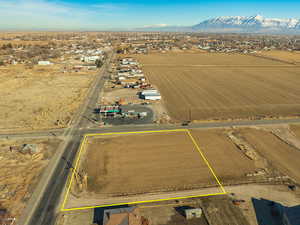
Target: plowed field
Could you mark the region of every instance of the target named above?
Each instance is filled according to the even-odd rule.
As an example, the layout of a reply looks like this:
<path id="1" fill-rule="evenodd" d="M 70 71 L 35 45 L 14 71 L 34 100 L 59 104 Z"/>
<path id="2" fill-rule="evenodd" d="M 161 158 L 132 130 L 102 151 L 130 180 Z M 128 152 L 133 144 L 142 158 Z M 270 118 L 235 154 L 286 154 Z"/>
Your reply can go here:
<path id="1" fill-rule="evenodd" d="M 249 119 L 267 117 L 281 117 L 298 116 L 300 109 L 300 67 L 251 56 L 237 55 L 213 54 L 181 54 L 179 55 L 154 55 L 138 56 L 139 60 L 142 62 L 145 74 L 154 85 L 160 90 L 170 116 L 176 121 L 191 120 L 204 120 Z"/>

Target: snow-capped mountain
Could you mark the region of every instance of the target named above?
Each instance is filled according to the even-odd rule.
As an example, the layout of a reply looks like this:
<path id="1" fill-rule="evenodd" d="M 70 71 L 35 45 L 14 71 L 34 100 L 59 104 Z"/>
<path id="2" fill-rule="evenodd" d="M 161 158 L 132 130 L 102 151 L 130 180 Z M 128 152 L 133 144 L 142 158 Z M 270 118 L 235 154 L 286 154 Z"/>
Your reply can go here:
<path id="1" fill-rule="evenodd" d="M 265 18 L 259 14 L 258 15 L 246 17 L 242 16 L 227 16 L 219 17 L 207 20 L 204 21 L 192 27 L 193 30 L 228 30 L 246 32 L 253 31 L 251 32 L 270 31 L 289 31 L 300 29 L 300 19 L 287 19 L 269 18 Z"/>
<path id="2" fill-rule="evenodd" d="M 270 18 L 266 18 L 260 15 L 256 15 L 254 16 L 224 16 L 206 20 L 196 25 L 192 26 L 184 26 L 186 27 L 178 26 L 170 26 L 163 24 L 165 26 L 159 26 L 155 25 L 151 26 L 144 26 L 143 28 L 139 28 L 136 30 L 145 31 L 160 31 L 164 32 L 168 31 L 189 32 L 214 32 L 224 33 L 228 32 L 233 33 L 269 33 L 292 34 L 300 34 L 300 19 L 286 19 Z"/>

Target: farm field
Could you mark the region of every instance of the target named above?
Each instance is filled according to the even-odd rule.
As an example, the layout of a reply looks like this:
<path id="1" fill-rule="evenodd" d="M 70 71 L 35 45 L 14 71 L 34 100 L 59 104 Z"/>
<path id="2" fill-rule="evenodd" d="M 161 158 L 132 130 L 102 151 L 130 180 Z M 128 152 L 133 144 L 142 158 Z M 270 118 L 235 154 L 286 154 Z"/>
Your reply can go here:
<path id="1" fill-rule="evenodd" d="M 300 91 L 299 87 L 300 83 L 300 67 L 295 66 L 257 57 L 242 55 L 208 54 L 173 54 L 149 55 L 137 56 L 143 66 L 144 72 L 151 83 L 158 88 L 161 93 L 170 117 L 176 122 L 188 120 L 198 121 L 205 120 L 251 119 L 258 118 L 286 117 L 299 116 L 300 106 Z"/>
<path id="2" fill-rule="evenodd" d="M 135 56 L 145 67 L 153 65 L 162 66 L 190 66 L 194 65 L 203 66 L 210 66 L 208 65 L 217 66 L 233 66 L 237 65 L 242 66 L 263 66 L 268 65 L 279 66 L 286 65 L 286 64 L 269 60 L 267 59 L 263 59 L 248 55 L 235 54 L 215 53 L 174 53 L 162 54 L 156 53 L 158 54 L 138 55 Z"/>
<path id="3" fill-rule="evenodd" d="M 300 63 L 300 55 L 299 53 L 286 51 L 272 50 L 274 51 L 263 51 L 257 54 L 259 55 L 271 58 L 272 59 L 276 59 L 286 61 L 292 63 Z"/>
<path id="4" fill-rule="evenodd" d="M 0 126 L 1 132 L 44 129 L 64 127 L 68 124 L 75 112 L 83 100 L 90 84 L 94 77 L 95 72 L 90 74 L 80 73 L 63 73 L 57 65 L 43 67 L 41 66 L 35 66 L 32 70 L 21 65 L 0 67 L 0 95 L 3 96 L 0 106 Z"/>

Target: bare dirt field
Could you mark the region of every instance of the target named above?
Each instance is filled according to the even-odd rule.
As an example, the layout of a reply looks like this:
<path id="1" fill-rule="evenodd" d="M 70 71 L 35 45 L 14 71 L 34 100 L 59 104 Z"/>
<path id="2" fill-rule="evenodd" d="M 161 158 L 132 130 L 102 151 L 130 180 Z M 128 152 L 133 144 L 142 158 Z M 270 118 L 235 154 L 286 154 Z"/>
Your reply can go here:
<path id="1" fill-rule="evenodd" d="M 290 125 L 290 128 L 292 131 L 296 136 L 296 138 L 297 136 L 300 141 L 300 125 Z"/>
<path id="2" fill-rule="evenodd" d="M 104 137 L 91 139 L 88 144 L 86 156 L 82 165 L 82 169 L 88 174 L 88 184 L 87 188 L 89 192 L 100 194 L 118 195 L 144 193 L 167 190 L 178 190 L 194 188 L 203 184 L 208 184 L 215 185 L 216 183 L 208 168 L 199 154 L 186 132 L 173 132 L 171 133 L 164 133 L 154 134 L 156 133 Z"/>
<path id="3" fill-rule="evenodd" d="M 257 54 L 260 56 L 263 56 L 271 59 L 275 59 L 284 61 L 292 63 L 300 63 L 300 54 L 298 53 L 286 51 L 273 50 L 271 51 L 263 51 Z"/>
<path id="4" fill-rule="evenodd" d="M 203 195 L 223 192 L 186 132 L 180 131 L 181 132 L 154 133 L 105 136 L 89 138 L 85 148 L 85 152 L 80 158 L 80 165 L 77 170 L 81 172 L 83 179 L 76 176 L 72 183 L 71 193 L 67 197 L 67 208 L 95 205 L 101 205 L 126 202 L 163 199 L 184 196 Z M 207 193 L 206 187 L 212 187 L 212 193 Z"/>
<path id="5" fill-rule="evenodd" d="M 38 129 L 65 127 L 68 123 L 83 100 L 90 84 L 94 77 L 95 72 L 91 73 L 62 73 L 59 65 L 45 66 L 36 66 L 32 69 L 26 68 L 20 64 L 15 66 L 3 67 L 0 68 L 0 95 L 2 96 L 0 106 L 0 126 L 1 132 Z"/>
<path id="6" fill-rule="evenodd" d="M 139 99 L 137 92 L 135 89 L 127 88 L 118 88 L 113 89 L 105 90 L 102 97 L 101 102 L 103 105 L 107 105 L 114 104 L 121 99 L 125 104 L 132 103 L 141 103 L 142 101 L 143 100 Z"/>
<path id="7" fill-rule="evenodd" d="M 299 162 L 300 154 L 300 150 L 285 143 L 269 132 L 261 130 L 253 129 L 241 129 L 240 131 L 242 136 L 254 147 L 256 152 L 257 152 L 263 157 L 268 160 L 271 165 L 282 173 L 288 176 L 293 179 L 299 184 L 300 182 L 300 166 Z"/>
<path id="8" fill-rule="evenodd" d="M 257 57 L 234 54 L 230 55 L 220 54 L 212 54 L 204 53 L 202 54 L 158 54 L 136 56 L 143 65 L 144 72 L 151 83 L 158 87 L 166 104 L 169 115 L 176 121 L 193 120 L 193 121 L 206 120 L 249 119 L 277 117 L 282 117 L 299 116 L 300 106 L 300 91 L 299 87 L 300 83 L 300 69 L 299 67 Z"/>
<path id="9" fill-rule="evenodd" d="M 204 154 L 209 161 L 216 173 L 223 184 L 229 184 L 238 180 L 245 180 L 248 173 L 253 173 L 257 169 L 254 161 L 246 157 L 231 141 L 226 135 L 227 131 L 222 129 L 201 130 L 193 129 L 192 133 Z"/>
<path id="10" fill-rule="evenodd" d="M 36 139 L 32 140 L 28 139 L 24 140 L 18 139 L 20 140 L 0 140 L 0 162 L 1 166 L 0 175 L 0 205 L 8 210 L 9 213 L 14 217 L 18 217 L 26 205 L 27 200 L 30 198 L 35 186 L 36 185 L 43 170 L 46 166 L 54 153 L 60 141 L 57 139 Z M 22 152 L 22 144 L 35 144 L 37 148 L 37 153 Z"/>

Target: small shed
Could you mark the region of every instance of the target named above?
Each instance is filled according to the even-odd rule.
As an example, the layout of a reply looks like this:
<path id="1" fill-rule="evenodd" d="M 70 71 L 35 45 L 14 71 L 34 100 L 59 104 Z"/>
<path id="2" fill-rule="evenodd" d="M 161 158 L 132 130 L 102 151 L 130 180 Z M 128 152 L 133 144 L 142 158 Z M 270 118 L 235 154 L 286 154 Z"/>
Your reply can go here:
<path id="1" fill-rule="evenodd" d="M 186 209 L 185 212 L 186 219 L 199 218 L 202 216 L 202 209 L 200 208 L 196 208 L 192 209 Z"/>

